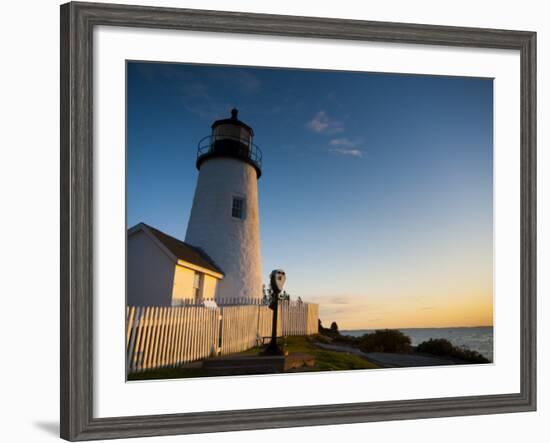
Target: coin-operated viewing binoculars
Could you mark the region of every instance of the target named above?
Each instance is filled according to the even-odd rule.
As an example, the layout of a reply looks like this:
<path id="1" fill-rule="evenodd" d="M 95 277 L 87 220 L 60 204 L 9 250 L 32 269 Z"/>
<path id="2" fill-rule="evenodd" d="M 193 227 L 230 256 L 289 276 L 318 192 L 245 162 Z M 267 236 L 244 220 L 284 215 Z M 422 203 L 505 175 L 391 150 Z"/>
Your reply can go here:
<path id="1" fill-rule="evenodd" d="M 278 311 L 278 303 L 280 294 L 283 290 L 284 285 L 286 281 L 286 272 L 280 269 L 272 271 L 270 275 L 271 298 L 270 307 L 273 311 L 272 330 L 271 340 L 270 342 L 264 351 L 264 354 L 269 355 L 283 355 L 283 351 L 279 347 L 277 343 L 277 333 Z"/>

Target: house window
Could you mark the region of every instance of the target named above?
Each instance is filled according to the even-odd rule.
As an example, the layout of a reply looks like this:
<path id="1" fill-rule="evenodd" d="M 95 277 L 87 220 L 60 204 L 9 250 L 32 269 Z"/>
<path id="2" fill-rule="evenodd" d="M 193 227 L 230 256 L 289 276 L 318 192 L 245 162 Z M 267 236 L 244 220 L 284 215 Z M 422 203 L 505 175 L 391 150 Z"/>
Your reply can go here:
<path id="1" fill-rule="evenodd" d="M 203 278 L 203 274 L 198 272 L 194 272 L 193 291 L 193 297 L 195 301 L 200 301 L 201 297 L 201 293 Z"/>
<path id="2" fill-rule="evenodd" d="M 232 217 L 240 219 L 244 219 L 244 198 L 238 197 L 233 197 L 232 208 Z"/>

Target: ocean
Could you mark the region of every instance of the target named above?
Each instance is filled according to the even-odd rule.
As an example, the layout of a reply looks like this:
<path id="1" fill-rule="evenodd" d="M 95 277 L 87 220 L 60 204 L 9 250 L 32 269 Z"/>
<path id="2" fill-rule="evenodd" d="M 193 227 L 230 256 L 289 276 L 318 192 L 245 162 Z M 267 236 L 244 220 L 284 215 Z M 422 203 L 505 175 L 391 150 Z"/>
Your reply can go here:
<path id="1" fill-rule="evenodd" d="M 443 338 L 449 340 L 453 345 L 467 348 L 480 353 L 491 361 L 493 361 L 493 327 L 456 327 L 452 328 L 412 328 L 398 329 L 411 338 L 412 345 L 415 346 L 431 338 Z M 375 331 L 370 329 L 363 329 L 361 330 L 341 330 L 341 334 L 359 337 L 361 335 Z"/>

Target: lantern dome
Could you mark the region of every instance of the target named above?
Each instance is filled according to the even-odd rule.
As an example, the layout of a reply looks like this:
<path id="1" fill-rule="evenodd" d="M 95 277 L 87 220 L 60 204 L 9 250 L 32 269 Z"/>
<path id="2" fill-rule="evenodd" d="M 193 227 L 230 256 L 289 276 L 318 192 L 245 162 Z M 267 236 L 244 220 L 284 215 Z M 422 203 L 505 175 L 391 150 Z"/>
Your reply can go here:
<path id="1" fill-rule="evenodd" d="M 261 177 L 262 155 L 260 148 L 253 143 L 254 132 L 252 128 L 238 119 L 238 109 L 232 109 L 230 118 L 221 119 L 214 122 L 211 127 L 212 131 L 211 135 L 205 137 L 199 142 L 196 165 L 199 170 L 204 162 L 210 159 L 220 157 L 230 157 L 238 159 L 250 164 L 256 169 L 257 177 Z"/>

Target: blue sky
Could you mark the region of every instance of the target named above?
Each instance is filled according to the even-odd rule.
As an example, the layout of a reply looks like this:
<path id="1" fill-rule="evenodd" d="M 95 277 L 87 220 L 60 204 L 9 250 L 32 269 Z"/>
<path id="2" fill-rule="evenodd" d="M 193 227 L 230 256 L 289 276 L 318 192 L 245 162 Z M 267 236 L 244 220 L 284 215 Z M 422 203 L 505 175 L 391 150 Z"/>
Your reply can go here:
<path id="1" fill-rule="evenodd" d="M 232 106 L 239 109 L 239 118 L 255 129 L 255 142 L 263 150 L 263 174 L 259 182 L 262 253 L 264 274 L 277 267 L 286 269 L 290 294 L 322 303 L 321 317 L 324 322 L 336 321 L 348 328 L 475 325 L 492 324 L 492 247 L 493 79 L 282 69 L 130 62 L 127 69 L 128 131 L 128 227 L 143 221 L 183 240 L 198 172 L 195 167 L 197 141 L 209 134 L 212 121 L 227 117 Z"/>

